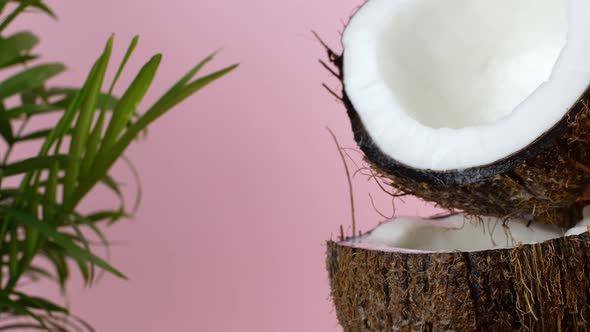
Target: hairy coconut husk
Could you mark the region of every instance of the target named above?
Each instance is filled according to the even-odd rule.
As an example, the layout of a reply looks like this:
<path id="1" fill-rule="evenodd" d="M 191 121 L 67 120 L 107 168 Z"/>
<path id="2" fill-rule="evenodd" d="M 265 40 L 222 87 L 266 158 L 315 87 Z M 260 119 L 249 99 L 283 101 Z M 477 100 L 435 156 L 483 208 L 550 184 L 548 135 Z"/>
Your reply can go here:
<path id="1" fill-rule="evenodd" d="M 590 234 L 584 233 L 580 235 L 560 238 L 542 243 L 511 248 L 472 252 L 420 253 L 387 252 L 353 247 L 351 242 L 328 242 L 327 255 L 327 264 L 333 297 L 339 322 L 347 332 L 442 331 L 590 331 L 590 261 L 588 257 L 590 250 Z"/>
<path id="2" fill-rule="evenodd" d="M 343 86 L 341 99 L 346 107 L 357 144 L 366 156 L 366 161 L 380 174 L 391 180 L 390 185 L 403 193 L 411 194 L 435 203 L 445 209 L 457 209 L 472 215 L 484 215 L 502 218 L 518 218 L 569 227 L 581 218 L 582 209 L 588 202 L 588 196 L 584 195 L 590 183 L 590 89 L 586 91 L 559 122 L 524 149 L 491 164 L 462 170 L 436 171 L 414 168 L 397 161 L 382 152 L 376 145 L 367 131 L 348 97 Z M 342 63 L 343 56 L 339 56 L 328 50 L 331 62 L 340 70 L 336 75 L 343 80 Z"/>

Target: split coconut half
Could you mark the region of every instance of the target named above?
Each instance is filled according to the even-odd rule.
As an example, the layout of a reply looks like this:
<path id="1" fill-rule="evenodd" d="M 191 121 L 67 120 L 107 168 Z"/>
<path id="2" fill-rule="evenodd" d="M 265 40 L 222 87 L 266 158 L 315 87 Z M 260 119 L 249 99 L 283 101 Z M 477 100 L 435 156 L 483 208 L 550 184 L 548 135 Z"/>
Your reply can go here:
<path id="1" fill-rule="evenodd" d="M 459 215 L 442 219 L 399 218 L 383 224 L 368 234 L 338 242 L 329 242 L 327 264 L 336 311 L 340 323 L 346 332 L 443 331 L 586 331 L 590 329 L 590 239 L 587 229 L 590 218 L 584 220 L 566 233 L 557 226 L 536 224 L 528 226 L 525 220 L 513 220 L 507 225 L 502 225 L 502 220 L 493 218 L 471 219 Z"/>
<path id="2" fill-rule="evenodd" d="M 339 68 L 343 87 L 343 99 L 348 110 L 357 143 L 376 170 L 390 178 L 393 186 L 400 190 L 434 202 L 444 208 L 461 210 L 468 214 L 518 218 L 569 227 L 581 219 L 583 206 L 588 202 L 587 188 L 590 181 L 590 89 L 590 0 L 369 0 L 353 16 L 343 33 L 343 54 L 332 59 Z"/>

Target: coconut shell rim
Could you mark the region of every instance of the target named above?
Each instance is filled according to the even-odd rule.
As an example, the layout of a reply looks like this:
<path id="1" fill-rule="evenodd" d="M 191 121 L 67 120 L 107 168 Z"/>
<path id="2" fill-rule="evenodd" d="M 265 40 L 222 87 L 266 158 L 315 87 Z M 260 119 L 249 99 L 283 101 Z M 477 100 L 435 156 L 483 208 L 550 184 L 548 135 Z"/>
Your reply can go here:
<path id="1" fill-rule="evenodd" d="M 405 251 L 397 251 L 379 250 L 380 247 L 373 248 L 369 248 L 362 246 L 347 245 L 346 242 L 359 238 L 359 236 L 348 237 L 343 240 L 338 241 L 330 240 L 326 241 L 327 244 L 334 244 L 341 247 L 345 247 L 357 250 L 363 250 L 381 253 L 387 253 L 392 254 L 392 253 L 404 255 L 422 255 L 445 254 L 461 253 L 476 254 L 483 254 L 491 252 L 509 252 L 520 248 L 531 247 L 537 245 L 543 245 L 565 239 L 574 240 L 581 237 L 586 233 L 590 233 L 590 225 L 587 230 L 579 234 L 574 234 L 565 236 L 561 236 L 551 239 L 539 242 L 526 244 L 519 244 L 509 247 L 503 247 L 480 250 L 467 251 L 455 250 L 449 250 L 431 251 L 399 248 L 395 247 L 390 247 L 393 249 L 400 249 Z M 369 232 L 361 236 L 371 233 Z M 385 246 L 381 246 L 380 248 L 386 247 Z"/>

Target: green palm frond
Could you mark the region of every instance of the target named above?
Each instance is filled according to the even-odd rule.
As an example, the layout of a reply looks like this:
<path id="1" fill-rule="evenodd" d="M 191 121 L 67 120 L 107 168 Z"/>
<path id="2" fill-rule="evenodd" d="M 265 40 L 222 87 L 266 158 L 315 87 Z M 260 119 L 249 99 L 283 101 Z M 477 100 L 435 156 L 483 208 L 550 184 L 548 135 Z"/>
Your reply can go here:
<path id="1" fill-rule="evenodd" d="M 22 13 L 29 11 L 40 11 L 55 17 L 54 13 L 41 0 L 0 0 L 0 136 L 3 143 L 0 147 L 0 331 L 23 328 L 51 331 L 65 331 L 92 330 L 88 324 L 70 314 L 69 310 L 46 299 L 22 293 L 20 289 L 24 280 L 48 279 L 54 281 L 64 292 L 71 273 L 69 263 L 73 262 L 89 286 L 96 278 L 96 269 L 124 278 L 123 273 L 92 251 L 96 243 L 89 236 L 98 239 L 98 244 L 108 249 L 109 242 L 103 233 L 104 227 L 130 216 L 134 211 L 127 211 L 120 185 L 109 173 L 111 168 L 123 155 L 128 146 L 155 121 L 174 107 L 201 89 L 231 72 L 237 64 L 201 77 L 195 76 L 215 57 L 215 53 L 202 60 L 143 113 L 137 108 L 147 94 L 159 68 L 163 56 L 155 55 L 140 70 L 120 97 L 113 95 L 114 89 L 139 42 L 138 36 L 133 39 L 111 82 L 104 82 L 110 66 L 114 40 L 111 36 L 80 88 L 51 86 L 49 81 L 64 71 L 65 65 L 57 63 L 35 63 L 38 57 L 32 53 L 39 40 L 33 33 L 26 31 L 4 36 L 5 29 Z M 89 213 L 82 213 L 77 207 L 96 185 L 106 186 L 118 199 L 120 205 Z M 55 125 L 25 133 L 25 129 L 30 121 L 45 114 L 58 114 L 59 118 Z M 39 153 L 20 160 L 12 160 L 12 151 L 18 145 L 31 142 L 39 145 Z M 43 258 L 52 268 L 48 269 L 36 263 Z M 7 100 L 21 100 L 17 106 Z M 9 68 L 11 75 L 1 75 Z"/>

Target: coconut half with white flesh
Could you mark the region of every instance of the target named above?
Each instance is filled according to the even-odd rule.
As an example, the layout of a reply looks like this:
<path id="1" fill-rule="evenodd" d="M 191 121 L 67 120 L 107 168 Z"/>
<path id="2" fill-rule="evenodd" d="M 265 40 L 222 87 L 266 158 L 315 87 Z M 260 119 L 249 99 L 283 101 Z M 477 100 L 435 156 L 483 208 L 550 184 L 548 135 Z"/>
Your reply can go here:
<path id="1" fill-rule="evenodd" d="M 587 230 L 590 218 L 585 219 L 566 232 L 557 226 L 537 224 L 527 226 L 526 220 L 512 220 L 506 226 L 497 218 L 474 219 L 458 215 L 441 219 L 399 218 L 383 224 L 368 234 L 328 244 L 327 264 L 334 303 L 339 321 L 346 332 L 443 331 L 586 331 L 590 329 L 590 236 Z"/>
<path id="2" fill-rule="evenodd" d="M 343 34 L 343 54 L 331 58 L 339 69 L 343 87 L 343 100 L 348 110 L 357 143 L 376 170 L 389 178 L 395 188 L 437 203 L 441 207 L 461 210 L 468 214 L 518 218 L 569 227 L 581 218 L 583 205 L 588 202 L 587 188 L 590 181 L 590 89 L 590 0 L 369 0 L 352 17 Z"/>

